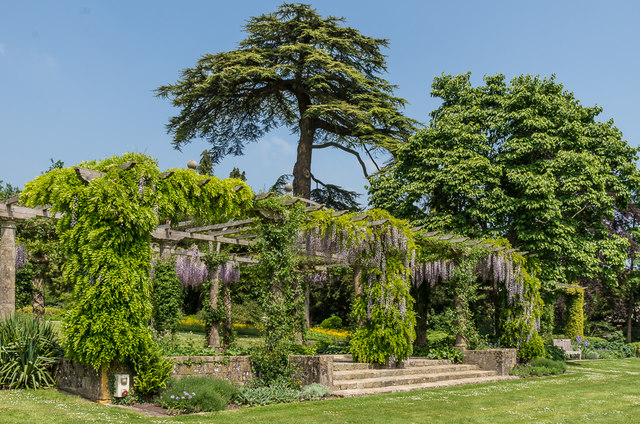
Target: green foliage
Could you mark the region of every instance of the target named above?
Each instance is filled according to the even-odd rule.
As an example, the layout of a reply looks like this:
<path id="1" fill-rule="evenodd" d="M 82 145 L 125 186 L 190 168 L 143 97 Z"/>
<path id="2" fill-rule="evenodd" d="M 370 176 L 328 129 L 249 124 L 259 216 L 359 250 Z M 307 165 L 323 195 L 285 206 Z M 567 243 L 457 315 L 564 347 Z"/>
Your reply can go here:
<path id="1" fill-rule="evenodd" d="M 361 284 L 365 287 L 362 294 L 354 299 L 352 310 L 352 322 L 362 323 L 350 340 L 351 352 L 358 361 L 383 364 L 391 360 L 401 361 L 410 355 L 415 335 L 415 313 L 413 309 L 413 299 L 409 293 L 411 271 L 408 266 L 411 256 L 411 252 L 415 247 L 411 231 L 406 222 L 394 218 L 384 211 L 376 210 L 367 211 L 367 215 L 373 220 L 382 221 L 384 225 L 371 226 L 364 220 L 352 220 L 356 214 L 345 214 L 335 218 L 331 210 L 311 212 L 312 219 L 307 225 L 307 232 L 316 237 L 331 238 L 332 245 L 341 245 L 344 251 L 354 249 L 354 266 L 362 267 L 363 273 Z"/>
<path id="2" fill-rule="evenodd" d="M 265 352 L 272 352 L 275 357 L 285 357 L 289 347 L 295 343 L 295 334 L 302 335 L 304 331 L 302 277 L 300 272 L 296 246 L 297 236 L 305 221 L 304 207 L 299 203 L 285 207 L 281 197 L 272 197 L 259 202 L 257 208 L 260 213 L 257 228 L 259 236 L 256 246 L 259 256 L 259 263 L 255 266 L 257 275 L 261 282 L 257 289 L 260 296 L 259 300 L 265 313 Z"/>
<path id="3" fill-rule="evenodd" d="M 161 406 L 170 410 L 189 413 L 196 412 L 208 412 L 224 410 L 229 402 L 236 393 L 237 389 L 234 385 L 224 380 L 218 379 L 214 379 L 207 377 L 187 376 L 177 380 L 170 380 L 167 387 L 157 399 L 156 402 Z"/>
<path id="4" fill-rule="evenodd" d="M 320 340 L 314 345 L 316 349 L 316 354 L 334 355 L 339 354 L 348 354 L 350 350 L 349 343 L 337 343 L 324 340 Z"/>
<path id="5" fill-rule="evenodd" d="M 17 270 L 15 274 L 15 296 L 16 308 L 20 308 L 32 305 L 32 299 L 34 270 L 30 263 L 27 265 Z"/>
<path id="6" fill-rule="evenodd" d="M 379 49 L 387 46 L 387 40 L 365 37 L 355 29 L 341 26 L 343 19 L 332 17 L 324 18 L 308 5 L 283 3 L 275 13 L 250 18 L 245 27 L 247 38 L 241 42 L 237 50 L 203 56 L 194 67 L 183 70 L 181 79 L 174 84 L 158 87 L 157 95 L 170 99 L 180 110 L 179 115 L 171 118 L 167 127 L 173 138 L 173 145 L 178 148 L 198 137 L 208 140 L 212 146 L 210 151 L 214 165 L 228 154 L 242 154 L 245 143 L 258 140 L 273 127 L 286 126 L 300 132 L 300 143 L 307 148 L 299 157 L 294 172 L 294 193 L 309 199 L 311 150 L 316 139 L 330 141 L 317 147 L 345 147 L 357 154 L 353 147 L 395 149 L 396 142 L 412 132 L 414 122 L 397 112 L 406 101 L 393 95 L 394 87 L 377 75 L 386 70 L 385 57 Z"/>
<path id="7" fill-rule="evenodd" d="M 455 336 L 449 333 L 444 332 L 440 331 L 428 331 L 426 337 L 426 347 L 430 349 L 439 349 L 448 348 L 453 346 L 455 342 Z"/>
<path id="8" fill-rule="evenodd" d="M 577 336 L 584 337 L 584 290 L 578 287 L 574 288 L 569 288 L 565 289 L 567 310 L 567 320 L 565 328 L 565 336 L 568 338 L 573 339 Z"/>
<path id="9" fill-rule="evenodd" d="M 544 348 L 545 348 L 545 352 L 544 357 L 555 361 L 564 361 L 567 359 L 567 355 L 563 352 L 565 351 L 561 349 L 556 346 L 550 345 L 545 345 Z"/>
<path id="10" fill-rule="evenodd" d="M 618 359 L 632 357 L 636 357 L 636 346 L 622 342 L 613 342 L 591 341 L 586 340 L 582 342 L 581 348 L 583 356 L 595 359 Z"/>
<path id="11" fill-rule="evenodd" d="M 522 362 L 528 362 L 534 359 L 544 357 L 545 353 L 546 353 L 544 343 L 541 337 L 535 332 L 532 337 L 522 343 L 522 344 L 518 351 L 517 358 Z"/>
<path id="12" fill-rule="evenodd" d="M 464 356 L 461 351 L 450 346 L 435 346 L 433 347 L 415 347 L 414 349 L 413 356 L 429 358 L 430 359 L 448 359 L 452 361 L 452 363 L 462 363 Z"/>
<path id="13" fill-rule="evenodd" d="M 248 386 L 242 386 L 238 387 L 238 391 L 234 397 L 235 403 L 245 406 L 259 406 L 273 404 L 294 402 L 298 400 L 300 396 L 300 390 L 291 386 L 288 381 L 281 379 L 267 386 L 252 387 Z"/>
<path id="14" fill-rule="evenodd" d="M 53 375 L 54 369 L 62 353 L 53 326 L 47 322 L 40 322 L 35 318 L 28 316 L 17 315 L 0 321 L 0 387 L 14 389 L 26 388 L 35 389 L 54 386 L 55 382 Z"/>
<path id="15" fill-rule="evenodd" d="M 233 302 L 232 306 L 232 310 L 231 314 L 233 323 L 250 325 L 254 328 L 263 325 L 262 320 L 264 316 L 264 312 L 259 302 L 254 300 L 248 300 L 241 304 Z"/>
<path id="16" fill-rule="evenodd" d="M 313 383 L 302 387 L 299 396 L 300 400 L 318 400 L 325 397 L 329 396 L 330 392 L 329 388 L 321 384 L 317 383 Z"/>
<path id="17" fill-rule="evenodd" d="M 175 333 L 179 321 L 183 296 L 182 285 L 176 273 L 174 264 L 171 260 L 167 262 L 159 262 L 155 264 L 152 282 L 152 291 L 151 295 L 153 308 L 153 324 L 156 331 Z"/>
<path id="18" fill-rule="evenodd" d="M 602 110 L 598 107 L 585 107 L 553 77 L 549 79 L 524 75 L 505 82 L 504 75 L 486 76 L 484 86 L 472 87 L 469 73 L 461 75 L 444 75 L 434 78 L 431 95 L 442 100 L 440 107 L 432 112 L 430 126 L 419 132 L 400 148 L 393 164 L 372 181 L 370 191 L 372 205 L 385 209 L 397 217 L 413 220 L 430 228 L 452 231 L 473 237 L 507 237 L 514 247 L 536 253 L 541 265 L 540 279 L 550 286 L 555 282 L 570 283 L 579 278 L 601 278 L 606 282 L 614 284 L 626 258 L 627 240 L 610 232 L 603 222 L 612 216 L 616 208 L 624 209 L 638 183 L 635 148 L 630 147 L 612 121 L 600 122 L 595 120 Z"/>
<path id="19" fill-rule="evenodd" d="M 635 355 L 636 357 L 640 357 L 640 342 L 634 342 L 629 344 L 635 348 Z"/>
<path id="20" fill-rule="evenodd" d="M 208 150 L 204 150 L 200 156 L 200 160 L 197 167 L 196 166 L 196 171 L 201 175 L 213 175 L 213 163 L 211 158 L 211 154 Z"/>
<path id="21" fill-rule="evenodd" d="M 159 216 L 174 223 L 189 217 L 210 221 L 224 221 L 248 209 L 252 202 L 252 192 L 247 188 L 237 191 L 233 189 L 242 181 L 212 178 L 206 185 L 197 184 L 203 178 L 191 170 L 176 169 L 171 177 L 162 179 L 154 159 L 137 152 L 98 161 L 82 162 L 80 166 L 103 173 L 87 184 L 79 179 L 73 167 L 53 170 L 26 184 L 20 200 L 27 206 L 50 205 L 52 212 L 60 212 L 64 215 L 58 222 L 58 232 L 66 254 L 63 277 L 74 286 L 74 302 L 65 317 L 64 329 L 66 354 L 69 358 L 97 369 L 119 363 L 132 365 L 138 375 L 138 390 L 143 393 L 150 393 L 161 389 L 171 366 L 163 359 L 154 345 L 148 325 L 152 310 L 150 299 L 150 233 L 159 223 Z M 125 162 L 135 161 L 135 166 L 127 170 L 120 168 Z"/>
<path id="22" fill-rule="evenodd" d="M 52 320 L 60 320 L 63 316 L 63 310 L 59 308 L 53 307 L 45 308 L 44 318 Z M 22 314 L 26 316 L 29 316 L 33 314 L 33 306 L 26 306 L 21 308 L 16 311 L 17 314 Z"/>
<path id="23" fill-rule="evenodd" d="M 534 376 L 555 375 L 566 373 L 567 366 L 564 361 L 558 361 L 546 358 L 538 358 L 532 360 L 530 363 L 522 365 L 518 365 L 510 370 L 510 374 L 522 377 Z"/>
<path id="24" fill-rule="evenodd" d="M 173 362 L 166 358 L 158 345 L 147 342 L 142 347 L 137 349 L 136 355 L 131 361 L 134 365 L 135 375 L 133 379 L 135 390 L 143 396 L 156 394 L 166 387 L 166 382 L 173 369 Z"/>
<path id="25" fill-rule="evenodd" d="M 296 384 L 295 379 L 298 371 L 294 365 L 290 363 L 288 357 L 294 345 L 286 346 L 274 346 L 270 348 L 264 346 L 260 348 L 253 350 L 251 357 L 251 361 L 255 385 L 260 386 L 268 386 L 274 384 L 274 382 L 280 382 L 284 381 L 289 386 Z"/>
<path id="26" fill-rule="evenodd" d="M 20 193 L 20 189 L 16 186 L 12 186 L 11 184 L 7 183 L 5 184 L 2 179 L 1 181 L 0 179 L 0 201 L 2 201 L 6 200 L 11 197 Z"/>
<path id="27" fill-rule="evenodd" d="M 341 318 L 337 316 L 332 316 L 328 318 L 324 320 L 323 320 L 319 327 L 323 328 L 332 329 L 342 329 L 343 327 Z"/>

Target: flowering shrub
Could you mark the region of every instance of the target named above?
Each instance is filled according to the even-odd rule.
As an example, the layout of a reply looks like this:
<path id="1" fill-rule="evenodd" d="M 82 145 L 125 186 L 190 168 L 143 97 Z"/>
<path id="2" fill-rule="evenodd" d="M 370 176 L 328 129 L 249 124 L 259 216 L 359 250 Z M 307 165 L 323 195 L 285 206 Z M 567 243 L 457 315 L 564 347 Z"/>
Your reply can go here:
<path id="1" fill-rule="evenodd" d="M 224 380 L 190 376 L 177 380 L 171 380 L 167 389 L 160 395 L 156 401 L 159 405 L 170 410 L 178 412 L 204 412 L 215 411 L 225 409 L 228 403 L 235 394 L 237 389 L 230 383 Z"/>
<path id="2" fill-rule="evenodd" d="M 348 331 L 344 330 L 334 329 L 330 329 L 318 327 L 313 327 L 308 331 L 329 336 L 335 339 L 347 339 L 351 337 L 352 333 Z"/>

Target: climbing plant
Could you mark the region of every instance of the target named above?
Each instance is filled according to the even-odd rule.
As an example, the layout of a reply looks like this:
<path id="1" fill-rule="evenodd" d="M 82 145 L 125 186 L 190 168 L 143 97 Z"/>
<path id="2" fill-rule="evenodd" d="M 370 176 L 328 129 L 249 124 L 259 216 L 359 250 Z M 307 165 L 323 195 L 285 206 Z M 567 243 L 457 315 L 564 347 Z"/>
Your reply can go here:
<path id="1" fill-rule="evenodd" d="M 381 364 L 405 359 L 411 354 L 413 342 L 415 338 L 415 314 L 413 310 L 413 300 L 409 293 L 411 277 L 411 253 L 415 247 L 410 229 L 405 221 L 397 220 L 384 211 L 372 210 L 367 212 L 367 219 L 358 219 L 356 214 L 345 214 L 336 217 L 332 210 L 312 212 L 312 220 L 307 226 L 305 248 L 307 255 L 313 256 L 320 252 L 325 255 L 335 255 L 354 267 L 362 270 L 361 280 L 358 284 L 352 310 L 353 320 L 361 324 L 351 340 L 351 350 L 356 360 Z"/>
<path id="2" fill-rule="evenodd" d="M 565 336 L 574 340 L 577 336 L 584 337 L 584 289 L 577 286 L 575 287 L 569 287 L 565 289 L 566 302 L 567 306 L 567 321 L 565 327 Z"/>
<path id="3" fill-rule="evenodd" d="M 71 167 L 53 170 L 26 184 L 20 200 L 27 206 L 51 204 L 52 212 L 62 212 L 58 230 L 67 258 L 64 268 L 64 278 L 74 285 L 74 302 L 65 317 L 64 333 L 66 356 L 96 369 L 118 362 L 132 365 L 148 392 L 161 389 L 169 371 L 155 348 L 148 326 L 151 311 L 149 274 L 151 257 L 150 232 L 158 226 L 160 218 L 175 223 L 187 217 L 211 221 L 225 220 L 244 212 L 251 204 L 252 194 L 248 188 L 237 190 L 233 188 L 245 184 L 238 180 L 222 180 L 212 177 L 207 180 L 189 169 L 178 169 L 162 174 L 158 169 L 156 160 L 136 152 L 97 161 L 83 162 L 78 166 L 95 171 L 81 180 L 82 170 Z"/>

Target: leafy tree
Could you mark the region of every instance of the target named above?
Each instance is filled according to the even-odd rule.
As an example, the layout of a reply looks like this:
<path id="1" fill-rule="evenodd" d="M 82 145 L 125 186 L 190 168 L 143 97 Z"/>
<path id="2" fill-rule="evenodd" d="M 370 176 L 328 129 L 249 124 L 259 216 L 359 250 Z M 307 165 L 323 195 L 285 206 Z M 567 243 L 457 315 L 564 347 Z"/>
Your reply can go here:
<path id="1" fill-rule="evenodd" d="M 5 184 L 3 180 L 0 180 L 0 201 L 2 201 L 6 200 L 11 197 L 20 193 L 20 189 L 16 186 L 12 186 L 11 184 L 7 183 Z"/>
<path id="2" fill-rule="evenodd" d="M 201 158 L 196 170 L 200 175 L 213 175 L 213 164 L 209 150 L 204 150 L 201 154 Z"/>
<path id="3" fill-rule="evenodd" d="M 406 100 L 393 96 L 394 87 L 378 75 L 386 69 L 385 57 L 379 49 L 388 45 L 388 40 L 366 37 L 355 29 L 341 26 L 343 18 L 330 17 L 324 18 L 308 5 L 283 3 L 274 13 L 251 18 L 245 26 L 247 37 L 236 50 L 203 56 L 194 67 L 183 70 L 181 79 L 174 84 L 158 87 L 157 94 L 161 97 L 170 98 L 174 106 L 181 109 L 180 114 L 171 118 L 167 126 L 177 149 L 197 137 L 205 138 L 212 146 L 210 150 L 214 165 L 228 154 L 241 155 L 247 142 L 256 141 L 273 128 L 285 125 L 299 135 L 296 164 L 293 169 L 295 194 L 309 199 L 311 188 L 311 162 L 312 150 L 333 147 L 355 155 L 367 177 L 367 170 L 359 151 L 365 151 L 369 156 L 378 149 L 394 150 L 397 142 L 412 132 L 414 122 L 398 112 Z"/>
<path id="4" fill-rule="evenodd" d="M 239 168 L 234 167 L 230 173 L 229 178 L 234 178 L 239 179 L 245 182 L 246 182 L 247 179 L 246 178 L 245 171 L 240 172 Z"/>
<path id="5" fill-rule="evenodd" d="M 547 79 L 525 75 L 517 77 L 507 84 L 503 75 L 486 76 L 484 86 L 472 87 L 469 73 L 461 75 L 444 75 L 434 78 L 431 95 L 442 99 L 442 105 L 430 114 L 431 124 L 399 149 L 395 163 L 376 178 L 370 189 L 372 205 L 386 209 L 398 217 L 411 219 L 432 228 L 458 232 L 471 236 L 505 236 L 514 247 L 537 254 L 542 266 L 541 276 L 544 281 L 573 282 L 579 277 L 597 277 L 614 284 L 617 272 L 625 263 L 627 241 L 607 229 L 602 220 L 612 217 L 616 208 L 624 210 L 630 199 L 630 190 L 637 186 L 638 178 L 635 163 L 637 150 L 629 146 L 613 123 L 595 121 L 602 109 L 598 107 L 585 107 L 553 77 Z"/>

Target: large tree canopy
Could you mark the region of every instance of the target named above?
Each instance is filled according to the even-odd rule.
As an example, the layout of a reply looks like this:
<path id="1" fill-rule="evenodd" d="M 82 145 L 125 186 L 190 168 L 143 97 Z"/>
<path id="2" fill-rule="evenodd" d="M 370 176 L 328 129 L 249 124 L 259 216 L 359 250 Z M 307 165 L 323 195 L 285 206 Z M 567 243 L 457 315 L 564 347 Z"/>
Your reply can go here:
<path id="1" fill-rule="evenodd" d="M 395 163 L 376 178 L 370 189 L 372 205 L 388 210 L 397 217 L 412 219 L 433 228 L 461 232 L 471 236 L 505 236 L 517 249 L 536 252 L 542 264 L 542 279 L 548 282 L 572 282 L 581 277 L 602 278 L 613 283 L 616 271 L 624 265 L 626 240 L 608 231 L 602 220 L 612 218 L 616 209 L 625 210 L 633 187 L 637 187 L 636 150 L 626 143 L 612 121 L 598 123 L 599 107 L 583 107 L 575 97 L 552 78 L 519 76 L 507 84 L 503 75 L 485 77 L 485 86 L 472 87 L 469 74 L 455 76 L 445 75 L 434 78 L 432 96 L 442 98 L 442 105 L 432 113 L 429 127 L 421 131 L 399 149 Z"/>
<path id="2" fill-rule="evenodd" d="M 248 36 L 235 51 L 204 55 L 194 67 L 183 70 L 181 79 L 174 84 L 157 88 L 158 95 L 172 100 L 173 105 L 181 109 L 179 115 L 171 118 L 167 127 L 176 149 L 198 137 L 206 139 L 211 145 L 212 160 L 215 164 L 228 154 L 242 155 L 245 143 L 258 140 L 274 127 L 285 126 L 300 134 L 294 171 L 294 194 L 309 198 L 312 150 L 331 147 L 340 149 L 356 156 L 366 176 L 367 170 L 359 152 L 371 155 L 372 151 L 382 148 L 393 151 L 398 140 L 403 139 L 413 131 L 413 122 L 397 111 L 406 101 L 393 95 L 394 87 L 378 75 L 386 70 L 385 57 L 379 49 L 388 45 L 388 40 L 366 37 L 354 29 L 340 25 L 345 19 L 332 17 L 324 18 L 308 5 L 284 3 L 273 13 L 251 18 L 244 29 Z"/>

